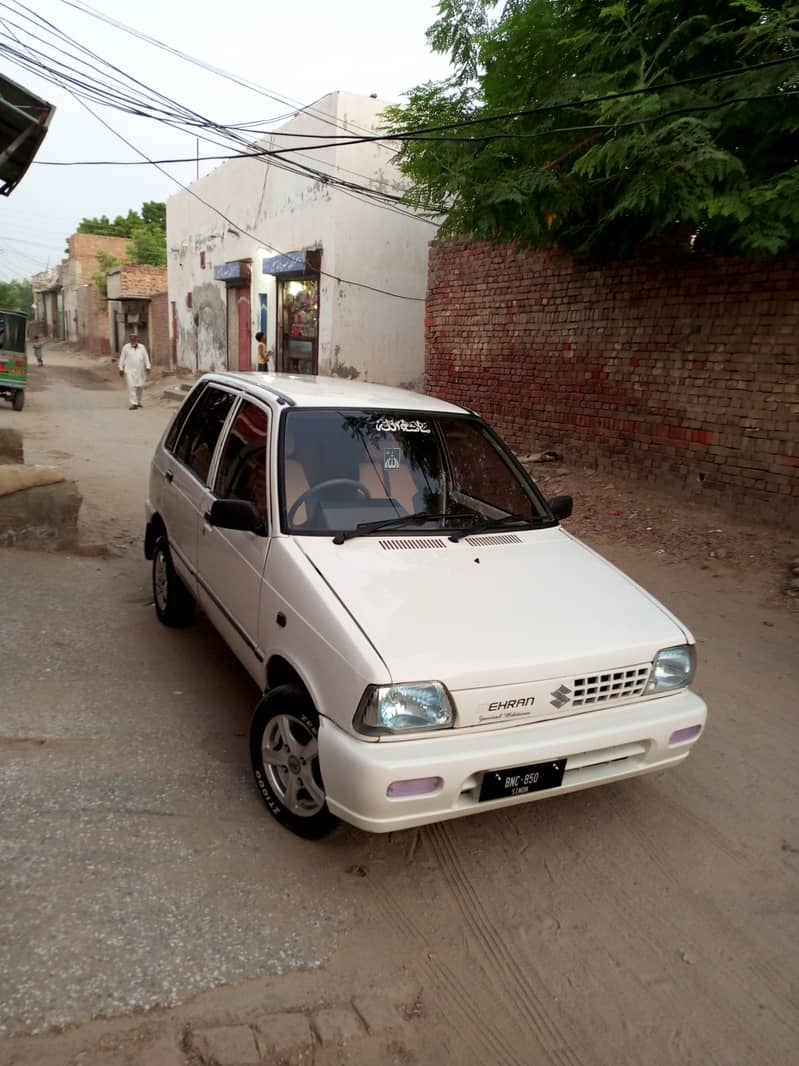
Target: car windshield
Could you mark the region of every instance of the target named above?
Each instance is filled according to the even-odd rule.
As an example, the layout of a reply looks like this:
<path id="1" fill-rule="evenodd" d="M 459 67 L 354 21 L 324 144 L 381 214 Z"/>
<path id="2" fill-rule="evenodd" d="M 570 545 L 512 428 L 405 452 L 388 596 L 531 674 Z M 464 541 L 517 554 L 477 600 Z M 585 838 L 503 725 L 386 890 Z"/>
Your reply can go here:
<path id="1" fill-rule="evenodd" d="M 379 530 L 382 534 L 468 531 L 486 528 L 509 529 L 554 524 L 554 520 L 535 487 L 516 464 L 509 452 L 481 420 L 473 416 L 364 410 L 291 409 L 284 413 L 280 457 L 280 484 L 283 530 L 294 533 L 366 535 Z"/>

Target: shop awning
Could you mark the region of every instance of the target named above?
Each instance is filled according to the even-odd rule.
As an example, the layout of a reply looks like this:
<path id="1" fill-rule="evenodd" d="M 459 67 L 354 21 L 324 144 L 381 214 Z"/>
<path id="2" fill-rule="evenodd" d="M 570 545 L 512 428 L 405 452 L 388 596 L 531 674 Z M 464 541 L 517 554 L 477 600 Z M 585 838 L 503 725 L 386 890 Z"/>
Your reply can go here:
<path id="1" fill-rule="evenodd" d="M 45 136 L 55 108 L 48 103 L 7 78 L 0 76 L 0 195 L 8 196 L 24 175 L 34 158 Z"/>
<path id="2" fill-rule="evenodd" d="M 268 258 L 263 260 L 263 273 L 273 275 L 305 272 L 308 266 L 308 251 L 295 251 L 289 253 Z"/>

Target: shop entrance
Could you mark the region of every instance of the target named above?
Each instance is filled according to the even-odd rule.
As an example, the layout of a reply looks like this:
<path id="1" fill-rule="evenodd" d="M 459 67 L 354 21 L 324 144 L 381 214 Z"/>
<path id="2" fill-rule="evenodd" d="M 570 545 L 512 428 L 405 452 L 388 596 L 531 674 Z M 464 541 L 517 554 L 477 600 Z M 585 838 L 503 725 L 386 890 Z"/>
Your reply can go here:
<path id="1" fill-rule="evenodd" d="M 276 328 L 275 345 L 276 367 L 278 372 L 301 374 L 318 374 L 320 278 L 322 249 L 316 248 L 277 255 L 263 261 L 263 272 L 276 278 Z"/>
<path id="2" fill-rule="evenodd" d="M 277 370 L 288 373 L 313 374 L 318 373 L 318 325 L 319 285 L 318 278 L 291 278 L 279 277 L 278 285 Z"/>

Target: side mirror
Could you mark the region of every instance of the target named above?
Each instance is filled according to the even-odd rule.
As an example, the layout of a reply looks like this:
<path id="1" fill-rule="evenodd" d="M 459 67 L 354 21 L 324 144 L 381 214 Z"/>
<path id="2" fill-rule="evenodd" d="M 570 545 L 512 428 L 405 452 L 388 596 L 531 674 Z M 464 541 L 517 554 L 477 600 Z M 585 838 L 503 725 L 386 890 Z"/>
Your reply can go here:
<path id="1" fill-rule="evenodd" d="M 205 516 L 207 522 L 212 526 L 227 529 L 250 532 L 260 536 L 267 536 L 266 524 L 261 514 L 252 502 L 232 499 L 214 500 L 209 511 Z"/>
<path id="2" fill-rule="evenodd" d="M 564 495 L 554 497 L 548 501 L 548 505 L 555 518 L 559 520 L 564 520 L 568 518 L 572 515 L 573 505 L 573 500 L 571 496 Z"/>

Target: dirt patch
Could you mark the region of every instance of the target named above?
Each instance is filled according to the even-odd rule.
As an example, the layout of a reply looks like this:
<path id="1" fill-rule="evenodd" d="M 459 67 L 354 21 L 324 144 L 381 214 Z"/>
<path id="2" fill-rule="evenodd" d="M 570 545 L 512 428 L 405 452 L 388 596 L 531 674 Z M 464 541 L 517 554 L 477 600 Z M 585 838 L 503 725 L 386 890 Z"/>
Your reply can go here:
<path id="1" fill-rule="evenodd" d="M 568 493 L 574 497 L 574 515 L 565 522 L 565 528 L 601 551 L 611 544 L 639 549 L 658 557 L 662 561 L 695 564 L 704 569 L 758 573 L 765 583 L 767 594 L 782 595 L 790 587 L 789 563 L 799 555 L 799 536 L 781 526 L 747 520 L 744 514 L 737 516 L 709 503 L 698 494 L 692 497 L 677 492 L 654 488 L 627 478 L 610 475 L 606 472 L 570 466 L 560 463 L 527 463 L 527 467 L 547 498 Z M 799 608 L 799 599 L 789 596 L 787 601 Z"/>

